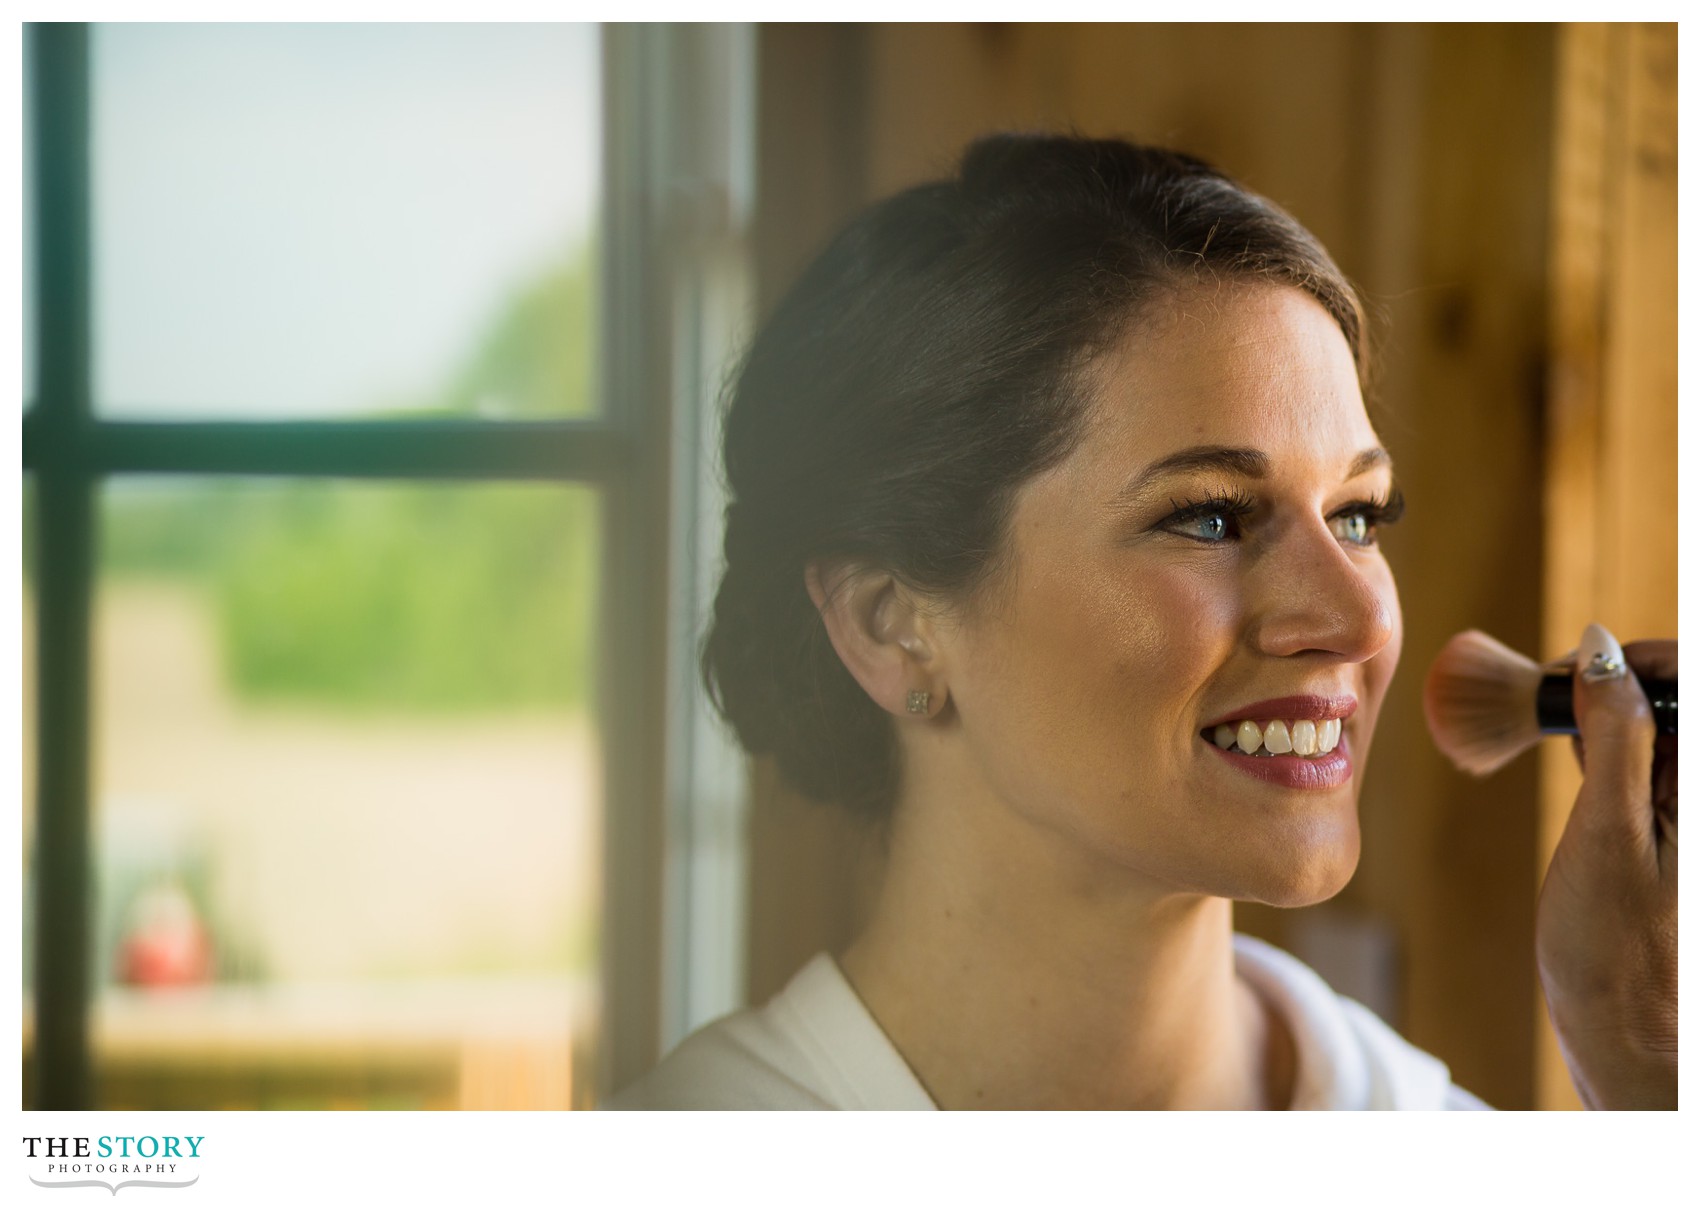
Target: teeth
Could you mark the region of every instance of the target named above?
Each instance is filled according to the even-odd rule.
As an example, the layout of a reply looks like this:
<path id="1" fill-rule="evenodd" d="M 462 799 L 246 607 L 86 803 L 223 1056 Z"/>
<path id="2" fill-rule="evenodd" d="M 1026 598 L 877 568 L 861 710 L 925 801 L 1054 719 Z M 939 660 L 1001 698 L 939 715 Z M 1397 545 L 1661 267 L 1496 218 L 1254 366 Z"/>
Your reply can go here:
<path id="1" fill-rule="evenodd" d="M 1291 753 L 1303 756 L 1318 756 L 1332 752 L 1339 744 L 1342 732 L 1342 720 L 1336 719 L 1318 720 L 1273 720 L 1262 725 L 1252 720 L 1218 724 L 1210 736 L 1218 747 L 1224 749 L 1237 748 L 1240 752 L 1260 756 L 1271 756 Z"/>

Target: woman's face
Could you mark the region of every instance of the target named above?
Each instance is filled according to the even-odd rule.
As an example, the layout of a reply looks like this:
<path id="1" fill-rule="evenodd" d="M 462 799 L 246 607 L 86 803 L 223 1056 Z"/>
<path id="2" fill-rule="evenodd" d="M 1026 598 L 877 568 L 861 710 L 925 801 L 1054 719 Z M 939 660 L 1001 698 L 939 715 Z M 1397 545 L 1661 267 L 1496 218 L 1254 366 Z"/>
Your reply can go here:
<path id="1" fill-rule="evenodd" d="M 1100 363 L 1084 438 L 1070 458 L 1021 487 L 1012 510 L 1008 577 L 940 639 L 962 739 L 995 800 L 1030 822 L 1162 887 L 1293 906 L 1330 897 L 1349 879 L 1358 857 L 1357 798 L 1374 725 L 1401 649 L 1402 625 L 1394 578 L 1376 542 L 1376 522 L 1392 491 L 1392 471 L 1364 409 L 1351 354 L 1339 327 L 1312 297 L 1294 288 L 1230 283 L 1187 288 L 1171 297 Z"/>

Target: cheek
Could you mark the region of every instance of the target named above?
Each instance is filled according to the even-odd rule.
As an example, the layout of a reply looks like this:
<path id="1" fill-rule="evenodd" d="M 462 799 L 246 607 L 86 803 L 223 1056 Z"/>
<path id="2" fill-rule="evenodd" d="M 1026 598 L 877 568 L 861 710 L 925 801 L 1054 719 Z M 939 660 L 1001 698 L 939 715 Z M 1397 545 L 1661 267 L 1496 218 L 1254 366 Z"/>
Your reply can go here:
<path id="1" fill-rule="evenodd" d="M 1128 722 L 1137 718 L 1144 727 L 1191 733 L 1200 690 L 1235 646 L 1239 617 L 1239 597 L 1232 586 L 1199 571 L 1152 564 L 1140 565 L 1125 556 L 1095 563 L 1060 561 L 1026 575 L 1018 597 L 993 625 L 977 634 L 963 690 L 985 705 L 1012 693 L 1025 703 L 1028 723 L 1059 738 L 1072 737 L 1071 750 L 1103 730 L 1125 736 Z"/>
<path id="2" fill-rule="evenodd" d="M 1131 580 L 1123 595 L 1123 625 L 1104 633 L 1109 641 L 1106 650 L 1126 676 L 1129 693 L 1149 702 L 1156 711 L 1174 712 L 1197 699 L 1205 684 L 1234 650 L 1240 628 L 1240 600 L 1235 585 L 1196 570 L 1168 566 L 1144 566 Z"/>

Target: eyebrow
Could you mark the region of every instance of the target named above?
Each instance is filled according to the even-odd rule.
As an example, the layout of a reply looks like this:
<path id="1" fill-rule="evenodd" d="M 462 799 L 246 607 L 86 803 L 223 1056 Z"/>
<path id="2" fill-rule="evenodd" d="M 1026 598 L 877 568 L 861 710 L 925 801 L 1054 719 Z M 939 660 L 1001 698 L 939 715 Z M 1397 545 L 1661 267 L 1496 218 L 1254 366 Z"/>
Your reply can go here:
<path id="1" fill-rule="evenodd" d="M 1217 471 L 1253 479 L 1265 479 L 1269 474 L 1270 460 L 1267 454 L 1256 448 L 1212 446 L 1196 446 L 1177 451 L 1152 463 L 1135 476 L 1116 496 L 1116 504 L 1127 504 L 1137 501 L 1151 484 L 1166 476 L 1193 471 Z M 1377 467 L 1391 464 L 1391 457 L 1383 448 L 1375 447 L 1360 451 L 1352 460 L 1342 482 L 1356 478 Z"/>

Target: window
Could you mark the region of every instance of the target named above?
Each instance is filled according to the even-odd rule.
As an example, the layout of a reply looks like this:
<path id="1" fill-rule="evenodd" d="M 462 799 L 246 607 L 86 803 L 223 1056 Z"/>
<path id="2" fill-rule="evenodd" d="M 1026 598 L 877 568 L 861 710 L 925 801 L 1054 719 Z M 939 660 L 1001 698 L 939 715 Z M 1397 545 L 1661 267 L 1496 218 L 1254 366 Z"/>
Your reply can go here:
<path id="1" fill-rule="evenodd" d="M 688 677 L 719 534 L 708 419 L 729 336 L 743 314 L 741 227 L 748 210 L 748 34 L 737 27 L 125 25 L 28 27 L 32 293 L 25 308 L 26 645 L 36 712 L 26 703 L 26 930 L 26 1105 L 41 1107 L 583 1106 L 632 1076 L 684 1030 L 735 1003 L 740 983 L 742 772 Z"/>

